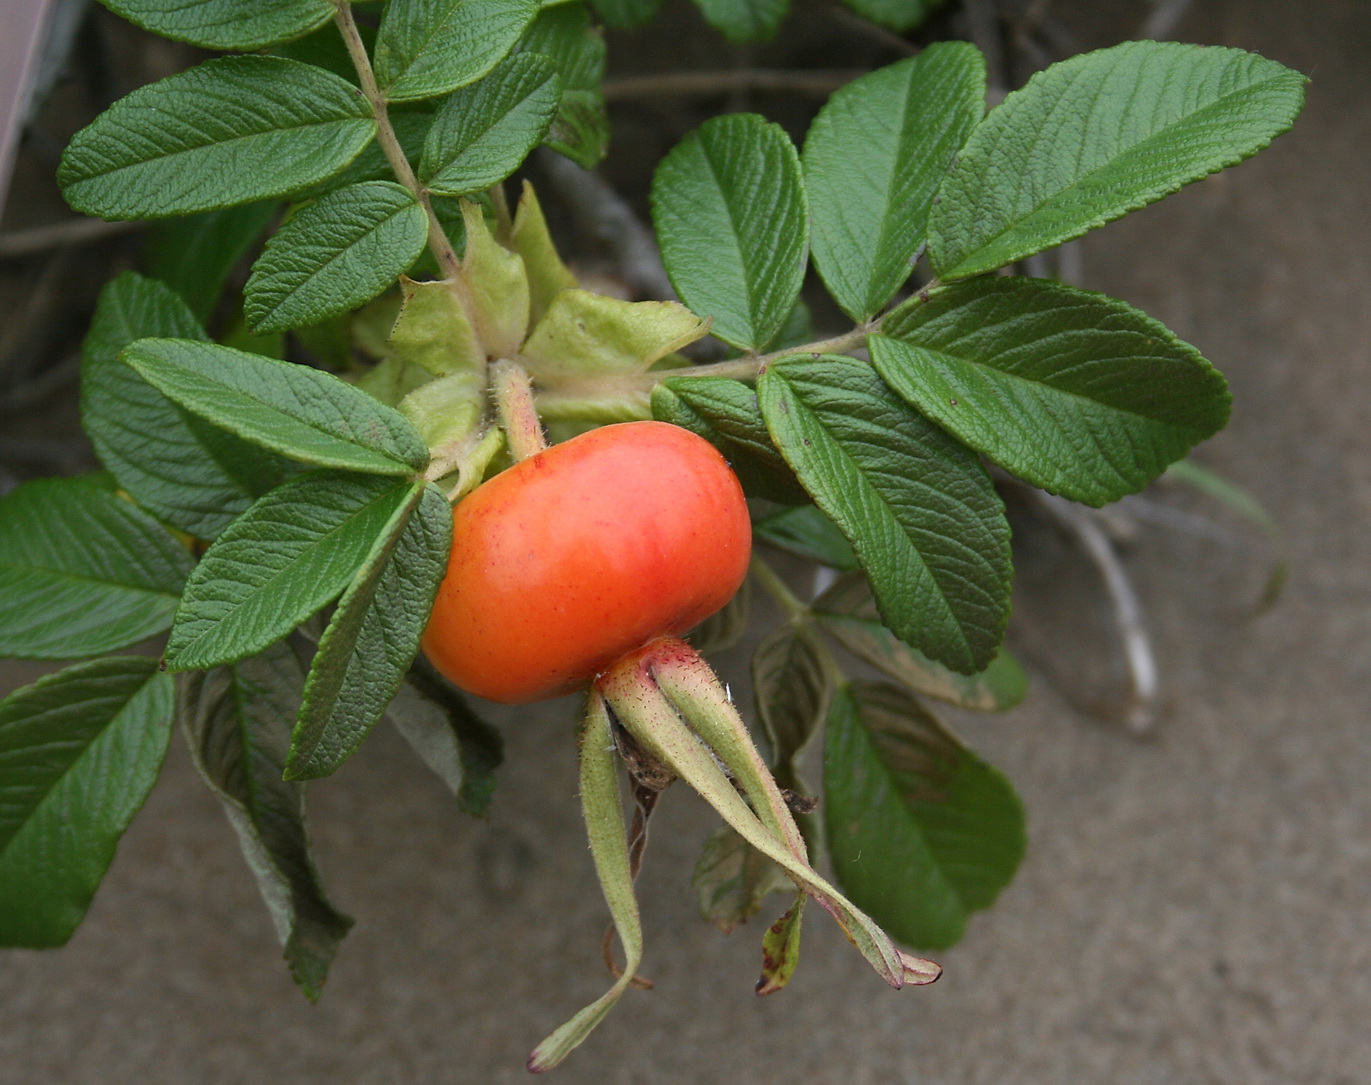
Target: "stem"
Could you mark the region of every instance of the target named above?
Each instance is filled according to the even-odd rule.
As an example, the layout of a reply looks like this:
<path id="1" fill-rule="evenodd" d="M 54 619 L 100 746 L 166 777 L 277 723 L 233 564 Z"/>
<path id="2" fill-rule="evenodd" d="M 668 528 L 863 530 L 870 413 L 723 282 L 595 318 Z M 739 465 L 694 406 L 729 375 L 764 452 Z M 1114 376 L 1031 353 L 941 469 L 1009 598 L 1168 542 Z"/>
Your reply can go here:
<path id="1" fill-rule="evenodd" d="M 427 192 L 417 180 L 389 119 L 387 102 L 376 81 L 373 69 L 357 27 L 348 0 L 338 0 L 335 20 L 360 81 L 362 91 L 371 105 L 377 126 L 377 139 L 387 160 L 399 181 L 412 193 L 425 212 L 429 223 L 429 246 L 445 279 L 456 279 L 460 272 L 460 265 L 455 252 L 435 213 Z"/>
<path id="2" fill-rule="evenodd" d="M 530 377 L 522 365 L 502 358 L 491 366 L 492 390 L 496 402 L 501 426 L 505 432 L 511 454 L 516 461 L 521 461 L 544 450 L 547 446 L 535 406 Z"/>
<path id="3" fill-rule="evenodd" d="M 750 563 L 750 571 L 775 602 L 779 605 L 789 619 L 797 622 L 810 618 L 810 608 L 798 599 L 771 566 L 760 558 L 754 555 Z"/>
<path id="4" fill-rule="evenodd" d="M 503 182 L 498 182 L 486 190 L 496 216 L 496 234 L 503 239 L 508 239 L 512 231 L 513 221 Z"/>

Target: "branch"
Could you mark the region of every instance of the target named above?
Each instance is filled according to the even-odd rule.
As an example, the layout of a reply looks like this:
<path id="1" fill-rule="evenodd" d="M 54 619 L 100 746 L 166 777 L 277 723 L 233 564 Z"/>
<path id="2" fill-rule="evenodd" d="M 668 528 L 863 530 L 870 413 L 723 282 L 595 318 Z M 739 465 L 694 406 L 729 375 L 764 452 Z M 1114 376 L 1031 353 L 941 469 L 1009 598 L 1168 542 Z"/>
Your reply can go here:
<path id="1" fill-rule="evenodd" d="M 445 279 L 460 281 L 461 270 L 457 256 L 435 213 L 427 192 L 418 181 L 402 148 L 388 114 L 387 102 L 376 81 L 369 57 L 352 14 L 351 5 L 347 0 L 337 0 L 336 22 L 360 81 L 362 90 L 372 108 L 377 127 L 377 140 L 398 180 L 412 193 L 425 212 L 429 223 L 429 246 Z"/>
<path id="2" fill-rule="evenodd" d="M 0 260 L 25 257 L 56 248 L 93 243 L 140 230 L 147 223 L 135 221 L 111 221 L 83 218 L 60 222 L 55 224 L 0 234 Z"/>
<path id="3" fill-rule="evenodd" d="M 1158 673 L 1138 597 L 1113 545 L 1094 511 L 1060 497 L 1032 488 L 1035 499 L 1074 537 L 1099 572 L 1113 607 L 1115 623 L 1130 681 L 1130 697 L 1125 717 L 1129 730 L 1139 736 L 1149 733 L 1154 726 L 1158 693 Z"/>

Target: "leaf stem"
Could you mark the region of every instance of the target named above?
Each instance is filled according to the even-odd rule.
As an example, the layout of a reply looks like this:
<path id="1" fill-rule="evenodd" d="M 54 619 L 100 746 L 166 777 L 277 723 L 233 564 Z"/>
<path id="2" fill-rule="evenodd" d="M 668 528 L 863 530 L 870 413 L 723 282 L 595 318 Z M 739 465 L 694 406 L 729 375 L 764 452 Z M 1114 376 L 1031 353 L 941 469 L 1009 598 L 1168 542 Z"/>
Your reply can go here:
<path id="1" fill-rule="evenodd" d="M 396 177 L 413 195 L 426 214 L 429 225 L 428 244 L 445 279 L 457 279 L 460 274 L 460 265 L 454 249 L 437 217 L 426 189 L 419 182 L 401 146 L 388 114 L 387 102 L 377 83 L 373 69 L 353 16 L 349 0 L 336 0 L 337 13 L 335 20 L 360 81 L 362 91 L 372 108 L 377 127 L 377 140 Z"/>
<path id="2" fill-rule="evenodd" d="M 504 430 L 511 454 L 516 461 L 521 461 L 545 449 L 547 445 L 535 405 L 529 374 L 523 366 L 507 359 L 501 359 L 490 366 L 492 391 L 497 407 L 501 426 Z"/>
<path id="3" fill-rule="evenodd" d="M 789 619 L 796 622 L 809 619 L 811 612 L 810 607 L 799 600 L 770 565 L 762 559 L 754 555 L 751 560 L 750 571 L 764 589 L 781 608 Z"/>

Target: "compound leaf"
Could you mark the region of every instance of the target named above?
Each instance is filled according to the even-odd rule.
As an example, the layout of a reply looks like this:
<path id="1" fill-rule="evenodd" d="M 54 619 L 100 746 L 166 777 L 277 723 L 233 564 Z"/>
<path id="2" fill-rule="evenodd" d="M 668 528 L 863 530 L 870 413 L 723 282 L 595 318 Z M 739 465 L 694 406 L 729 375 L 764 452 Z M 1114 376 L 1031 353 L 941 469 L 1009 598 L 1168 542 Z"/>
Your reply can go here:
<path id="1" fill-rule="evenodd" d="M 1231 400 L 1223 377 L 1195 350 L 1158 322 L 1121 301 L 1042 279 L 989 278 L 953 285 L 892 314 L 870 342 L 873 361 L 886 382 L 926 416 L 1009 471 L 1052 492 L 1097 506 L 1141 489 L 1193 446 L 1224 428 Z"/>
<path id="2" fill-rule="evenodd" d="M 981 274 L 1072 239 L 1256 153 L 1291 126 L 1303 103 L 1304 75 L 1242 50 L 1165 42 L 1135 41 L 1071 58 L 1039 72 L 1021 89 L 1010 94 L 971 135 L 944 182 L 930 220 L 929 255 L 936 274 L 945 281 Z"/>
<path id="3" fill-rule="evenodd" d="M 436 97 L 473 82 L 485 75 L 508 53 L 538 13 L 538 0 L 391 0 L 382 17 L 374 54 L 375 73 L 380 88 L 390 102 Z"/>
<path id="4" fill-rule="evenodd" d="M 279 196 L 324 179 L 348 164 L 375 136 L 376 126 L 365 98 L 343 79 L 307 64 L 269 56 L 233 56 L 206 61 L 197 67 L 143 87 L 120 100 L 74 136 L 63 155 L 57 178 L 70 205 L 78 211 L 111 219 L 157 218 L 215 209 Z"/>
<path id="5" fill-rule="evenodd" d="M 808 245 L 808 211 L 798 156 L 785 131 L 755 114 L 733 114 L 714 118 L 684 138 L 658 166 L 652 186 L 653 215 L 666 268 L 682 300 L 699 315 L 714 318 L 712 331 L 718 338 L 743 349 L 762 349 L 780 332 L 798 296 L 803 277 Z"/>
<path id="6" fill-rule="evenodd" d="M 428 217 L 409 190 L 392 181 L 370 181 L 335 190 L 301 209 L 268 241 L 245 286 L 244 312 L 249 325 L 258 334 L 314 324 L 370 301 L 394 282 L 423 251 L 428 235 Z"/>
<path id="7" fill-rule="evenodd" d="M 197 770 L 220 801 L 273 920 L 291 975 L 308 999 L 316 1002 L 337 949 L 353 922 L 329 903 L 313 860 L 306 821 L 304 785 L 282 779 L 293 714 L 299 702 L 303 673 L 291 649 L 280 641 L 261 653 L 226 667 L 183 675 L 178 689 L 177 710 Z"/>
<path id="8" fill-rule="evenodd" d="M 183 585 L 194 563 L 190 553 L 161 524 L 99 482 L 89 478 L 31 480 L 0 499 L 0 655 L 39 659 L 72 659 L 125 647 L 168 629 Z"/>
<path id="9" fill-rule="evenodd" d="M 285 771 L 289 779 L 321 777 L 335 771 L 357 748 L 383 714 L 417 654 L 434 597 L 446 571 L 451 549 L 452 509 L 442 492 L 432 485 L 417 484 L 379 535 L 342 597 L 320 641 L 305 686 Z"/>
<path id="10" fill-rule="evenodd" d="M 290 480 L 258 501 L 217 539 L 196 567 L 185 588 L 166 651 L 166 663 L 171 670 L 203 669 L 235 661 L 261 652 L 346 589 L 412 490 L 410 482 L 380 476 L 321 471 Z"/>
<path id="11" fill-rule="evenodd" d="M 899 940 L 920 948 L 943 949 L 960 940 L 969 914 L 989 906 L 1012 878 L 1022 858 L 1026 843 L 1023 807 L 1006 778 L 971 752 L 913 697 L 898 688 L 878 683 L 854 682 L 838 692 L 828 721 L 825 754 L 825 809 L 830 849 L 837 879 L 855 903 Z"/>
<path id="12" fill-rule="evenodd" d="M 883 619 L 898 637 L 960 673 L 973 674 L 989 664 L 1000 644 L 1008 616 L 1010 571 L 1009 532 L 1001 502 L 977 457 L 905 405 L 866 364 L 848 357 L 801 355 L 773 362 L 757 382 L 761 408 L 774 441 L 818 506 L 842 529 L 869 575 Z"/>
<path id="13" fill-rule="evenodd" d="M 986 94 L 985 61 L 977 49 L 966 43 L 948 42 L 931 45 L 919 55 L 867 74 L 834 93 L 810 126 L 802 157 L 812 216 L 812 248 L 815 265 L 833 297 L 850 317 L 862 322 L 880 311 L 910 274 L 914 258 L 926 239 L 926 224 L 933 197 L 954 155 L 984 114 Z"/>
<path id="14" fill-rule="evenodd" d="M 155 658 L 115 657 L 82 663 L 47 676 L 0 701 L 0 945 L 48 949 L 65 944 L 80 923 L 115 852 L 118 841 L 151 790 L 167 750 L 173 710 L 172 679 L 158 672 Z"/>
<path id="15" fill-rule="evenodd" d="M 302 462 L 379 474 L 408 475 L 426 466 L 429 454 L 421 437 L 402 415 L 333 375 L 301 365 L 275 360 L 214 344 L 175 339 L 143 339 L 132 344 L 120 355 L 137 373 L 171 399 L 220 428 Z"/>

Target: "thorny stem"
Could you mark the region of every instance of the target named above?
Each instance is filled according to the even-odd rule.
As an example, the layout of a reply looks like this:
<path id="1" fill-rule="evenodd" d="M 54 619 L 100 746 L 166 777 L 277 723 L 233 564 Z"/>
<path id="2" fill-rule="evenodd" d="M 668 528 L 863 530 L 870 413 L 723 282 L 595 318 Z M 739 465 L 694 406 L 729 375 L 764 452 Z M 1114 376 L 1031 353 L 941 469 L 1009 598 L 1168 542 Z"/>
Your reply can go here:
<path id="1" fill-rule="evenodd" d="M 428 243 L 445 279 L 458 280 L 460 276 L 460 265 L 455 252 L 435 213 L 427 192 L 418 181 L 404 153 L 388 114 L 387 102 L 376 81 L 373 69 L 347 0 L 337 0 L 336 22 L 360 81 L 362 91 L 371 105 L 377 126 L 377 140 L 398 180 L 412 193 L 425 212 L 429 225 Z"/>
<path id="2" fill-rule="evenodd" d="M 498 410 L 500 425 L 504 429 L 511 454 L 516 461 L 521 461 L 545 449 L 547 445 L 535 406 L 530 377 L 522 365 L 502 358 L 491 366 L 492 391 Z"/>

